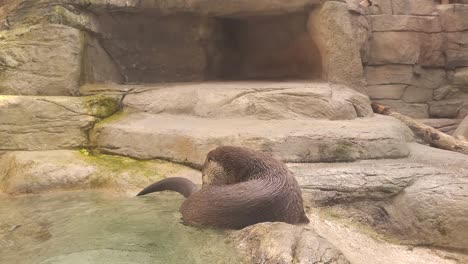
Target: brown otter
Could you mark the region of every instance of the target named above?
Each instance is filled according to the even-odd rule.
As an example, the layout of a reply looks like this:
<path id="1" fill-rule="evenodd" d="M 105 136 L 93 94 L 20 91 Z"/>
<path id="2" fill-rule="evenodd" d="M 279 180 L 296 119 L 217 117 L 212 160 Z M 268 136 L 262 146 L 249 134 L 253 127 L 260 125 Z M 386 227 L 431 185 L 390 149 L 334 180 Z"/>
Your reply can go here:
<path id="1" fill-rule="evenodd" d="M 282 163 L 265 154 L 244 148 L 227 146 L 223 146 L 209 152 L 202 169 L 203 177 L 203 187 L 199 190 L 191 181 L 181 178 L 169 178 L 151 185 L 144 189 L 137 196 L 159 191 L 168 190 L 176 191 L 187 197 L 180 209 L 183 220 L 186 224 L 198 226 L 206 226 L 237 229 L 261 222 L 284 222 L 292 224 L 308 223 L 309 221 L 304 211 L 301 193 L 297 182 L 286 166 Z"/>

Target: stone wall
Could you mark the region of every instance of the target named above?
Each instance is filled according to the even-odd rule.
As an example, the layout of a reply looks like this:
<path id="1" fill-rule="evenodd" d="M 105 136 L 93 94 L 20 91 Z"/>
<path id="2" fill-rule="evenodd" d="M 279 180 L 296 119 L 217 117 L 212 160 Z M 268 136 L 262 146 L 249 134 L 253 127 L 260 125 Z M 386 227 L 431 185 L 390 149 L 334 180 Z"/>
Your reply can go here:
<path id="1" fill-rule="evenodd" d="M 369 95 L 371 99 L 395 108 L 402 113 L 417 118 L 461 118 L 468 115 L 468 4 L 460 4 L 438 5 L 439 1 L 427 0 L 373 0 L 374 5 L 369 8 L 367 16 L 371 26 L 372 31 L 367 58 L 364 62 Z"/>
<path id="2" fill-rule="evenodd" d="M 279 1 L 225 1 L 221 4 L 217 1 L 126 1 L 123 5 L 121 1 L 17 0 L 4 0 L 0 4 L 0 94 L 19 95 L 78 95 L 79 86 L 88 83 L 132 83 L 185 82 L 219 80 L 268 80 L 311 79 L 346 84 L 361 92 L 365 92 L 364 72 L 360 56 L 367 41 L 369 25 L 364 15 L 349 10 L 350 6 L 343 1 L 296 0 L 287 2 Z"/>

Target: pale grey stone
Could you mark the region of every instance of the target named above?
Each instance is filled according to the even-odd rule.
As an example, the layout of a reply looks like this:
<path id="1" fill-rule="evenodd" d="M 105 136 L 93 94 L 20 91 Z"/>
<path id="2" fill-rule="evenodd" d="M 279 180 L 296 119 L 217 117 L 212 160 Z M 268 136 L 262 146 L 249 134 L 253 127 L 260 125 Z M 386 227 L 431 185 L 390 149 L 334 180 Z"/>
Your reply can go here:
<path id="1" fill-rule="evenodd" d="M 368 97 L 345 86 L 326 83 L 298 82 L 231 82 L 227 83 L 209 82 L 210 83 L 191 84 L 153 85 L 149 91 L 150 86 L 143 86 L 141 92 L 135 91 L 127 95 L 122 103 L 131 110 L 153 113 L 187 114 L 201 117 L 220 118 L 231 118 L 252 117 L 262 119 L 322 118 L 335 120 L 342 119 L 352 119 L 359 117 L 372 116 L 372 111 Z"/>
<path id="2" fill-rule="evenodd" d="M 430 89 L 420 88 L 412 86 L 408 86 L 406 89 L 402 98 L 403 101 L 407 103 L 425 103 L 433 100 L 433 90 Z"/>
<path id="3" fill-rule="evenodd" d="M 407 103 L 404 102 L 400 100 L 376 100 L 376 102 L 391 108 L 404 115 L 406 115 L 413 118 L 417 118 L 419 119 L 424 118 L 428 118 L 429 116 L 429 108 L 427 104 Z"/>
<path id="4" fill-rule="evenodd" d="M 393 85 L 389 84 L 391 85 L 376 85 L 368 86 L 367 88 L 367 92 L 370 98 L 373 99 L 389 99 L 394 100 L 401 99 L 404 93 L 407 86 L 408 85 Z"/>
<path id="5" fill-rule="evenodd" d="M 392 0 L 392 6 L 393 14 L 396 15 L 433 15 L 435 12 L 435 4 L 433 0 Z"/>
<path id="6" fill-rule="evenodd" d="M 244 118 L 240 119 L 210 119 L 177 115 L 138 113 L 133 113 L 114 118 L 112 122 L 107 122 L 96 125 L 90 136 L 94 146 L 103 151 L 142 159 L 157 158 L 200 165 L 204 162 L 206 154 L 211 150 L 220 145 L 248 146 L 254 149 L 265 151 L 284 161 L 299 162 L 349 160 L 391 157 L 405 157 L 408 153 L 406 142 L 412 140 L 412 135 L 409 129 L 395 119 L 381 116 L 370 118 L 337 121 L 305 119 L 289 120 L 261 120 Z"/>
<path id="7" fill-rule="evenodd" d="M 444 31 L 448 32 L 461 31 L 468 30 L 468 5 L 458 4 L 452 4 L 450 5 L 437 5 L 437 11 L 439 15 L 442 27 Z"/>
<path id="8" fill-rule="evenodd" d="M 350 263 L 343 254 L 330 243 L 318 235 L 311 229 L 304 227 L 291 225 L 284 223 L 261 223 L 256 225 L 248 227 L 242 230 L 233 232 L 228 238 L 229 243 L 232 243 L 238 252 L 250 260 L 250 263 L 269 264 L 284 264 L 295 263 L 299 264 L 318 263 L 332 263 L 341 264 Z"/>
<path id="9" fill-rule="evenodd" d="M 41 150 L 58 149 L 88 146 L 88 132 L 97 121 L 113 114 L 119 109 L 119 98 L 114 96 L 67 97 L 45 96 L 0 96 L 0 145 L 2 150 Z"/>
<path id="10" fill-rule="evenodd" d="M 154 182 L 167 177 L 189 177 L 196 182 L 201 183 L 201 173 L 187 167 L 159 160 L 143 162 L 123 157 L 104 155 L 93 156 L 87 153 L 73 150 L 53 150 L 49 151 L 20 151 L 8 152 L 0 158 L 0 190 L 6 193 L 13 194 L 36 193 L 73 189 L 105 188 L 122 192 L 136 192 Z"/>
<path id="11" fill-rule="evenodd" d="M 429 112 L 431 117 L 446 118 L 452 118 L 457 117 L 458 114 L 463 105 L 463 101 L 459 99 L 455 98 L 456 99 L 451 99 L 439 101 L 436 101 L 429 103 Z"/>
<path id="12" fill-rule="evenodd" d="M 438 16 L 423 16 L 401 15 L 390 15 L 375 15 L 369 16 L 371 23 L 373 32 L 388 31 L 408 31 L 415 32 L 434 33 L 441 32 L 442 30 Z"/>
<path id="13" fill-rule="evenodd" d="M 36 25 L 29 27 L 23 27 L 12 30 L 0 32 L 0 82 L 0 94 L 27 95 L 74 95 L 78 93 L 79 81 L 81 70 L 81 56 L 83 49 L 83 37 L 81 32 L 75 28 L 59 25 Z"/>

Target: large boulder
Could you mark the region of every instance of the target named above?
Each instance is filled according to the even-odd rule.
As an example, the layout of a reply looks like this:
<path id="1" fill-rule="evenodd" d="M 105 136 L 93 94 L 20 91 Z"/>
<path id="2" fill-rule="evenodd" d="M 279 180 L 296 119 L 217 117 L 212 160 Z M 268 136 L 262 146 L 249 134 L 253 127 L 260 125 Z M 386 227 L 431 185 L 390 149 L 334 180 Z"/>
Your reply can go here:
<path id="1" fill-rule="evenodd" d="M 431 166 L 421 163 L 404 160 L 387 160 L 373 161 L 367 160 L 350 163 L 338 163 L 292 164 L 288 165 L 290 169 L 295 175 L 302 190 L 307 203 L 315 205 L 324 206 L 339 204 L 345 204 L 363 201 L 383 201 L 388 200 L 402 192 L 416 180 L 420 178 L 435 175 L 453 177 L 461 174 L 455 171 L 449 170 L 436 166 Z"/>
<path id="2" fill-rule="evenodd" d="M 264 82 L 236 82 L 234 83 L 212 83 L 164 85 L 154 86 L 150 91 L 148 86 L 141 87 L 142 91 L 135 90 L 127 95 L 123 101 L 124 106 L 136 111 L 141 111 L 155 114 L 160 113 L 181 114 L 213 118 L 237 118 L 280 119 L 314 118 L 335 120 L 342 119 L 353 119 L 359 117 L 372 117 L 372 111 L 368 97 L 342 85 L 335 85 L 327 83 L 297 82 L 272 83 Z"/>
<path id="3" fill-rule="evenodd" d="M 346 4 L 334 1 L 328 1 L 320 7 L 312 12 L 309 21 L 309 28 L 313 37 L 316 41 L 322 58 L 323 79 L 333 82 L 346 84 L 351 86 L 358 91 L 363 92 L 366 84 L 361 57 L 361 50 L 365 45 L 368 38 L 368 34 L 367 30 L 369 26 L 366 19 L 362 16 L 350 12 Z"/>
<path id="4" fill-rule="evenodd" d="M 58 149 L 88 146 L 88 132 L 94 125 L 98 121 L 115 113 L 119 108 L 119 97 L 113 96 L 62 97 L 58 96 L 0 96 L 0 144 L 3 150 L 43 150 Z"/>
<path id="5" fill-rule="evenodd" d="M 228 241 L 233 244 L 239 253 L 249 259 L 250 263 L 265 264 L 290 264 L 295 263 L 299 264 L 316 263 L 330 263 L 341 264 L 350 263 L 343 254 L 330 243 L 318 235 L 313 231 L 305 227 L 291 225 L 284 223 L 261 223 L 233 233 L 229 236 Z"/>
<path id="6" fill-rule="evenodd" d="M 98 124 L 93 130 L 90 136 L 94 146 L 103 151 L 142 159 L 159 158 L 195 164 L 203 164 L 206 154 L 211 150 L 221 145 L 249 146 L 254 149 L 265 151 L 284 161 L 299 162 L 324 161 L 349 161 L 359 159 L 394 157 L 405 157 L 408 153 L 406 142 L 412 140 L 412 135 L 408 128 L 398 121 L 392 118 L 381 116 L 338 121 L 306 119 L 286 120 L 263 120 L 244 118 L 211 119 L 180 115 L 137 113 L 125 113 Z"/>
<path id="7" fill-rule="evenodd" d="M 51 151 L 35 151 L 31 152 L 25 151 L 10 152 L 0 157 L 0 191 L 12 194 L 37 193 L 54 190 L 98 188 L 108 188 L 124 192 L 134 192 L 135 188 L 139 189 L 165 177 L 178 176 L 190 176 L 191 180 L 200 183 L 201 178 L 200 173 L 186 167 L 168 162 L 156 160 L 150 161 L 140 161 L 124 157 L 105 155 L 91 155 L 86 151 L 55 150 Z"/>
<path id="8" fill-rule="evenodd" d="M 62 25 L 43 25 L 41 24 L 28 27 L 22 27 L 15 29 L 0 32 L 0 83 L 0 94 L 27 95 L 74 95 L 78 93 L 79 82 L 81 71 L 81 57 L 83 50 L 83 36 L 80 30 Z"/>
<path id="9" fill-rule="evenodd" d="M 468 173 L 458 177 L 437 175 L 425 177 L 418 180 L 395 199 L 392 204 L 387 210 L 392 218 L 398 222 L 399 226 L 402 230 L 399 236 L 403 239 L 412 244 L 420 244 L 461 249 L 468 250 L 468 242 L 465 237 L 468 237 Z"/>

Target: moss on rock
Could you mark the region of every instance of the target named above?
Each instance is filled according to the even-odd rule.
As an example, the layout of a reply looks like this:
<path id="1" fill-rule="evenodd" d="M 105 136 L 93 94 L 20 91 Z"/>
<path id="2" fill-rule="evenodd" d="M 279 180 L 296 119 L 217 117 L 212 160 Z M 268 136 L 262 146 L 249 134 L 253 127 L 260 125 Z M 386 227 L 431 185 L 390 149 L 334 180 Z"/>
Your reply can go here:
<path id="1" fill-rule="evenodd" d="M 82 97 L 83 103 L 85 107 L 87 112 L 91 115 L 96 116 L 101 118 L 105 118 L 117 112 L 120 108 L 120 101 L 118 96 L 112 96 L 98 95 L 96 96 L 90 96 Z"/>

